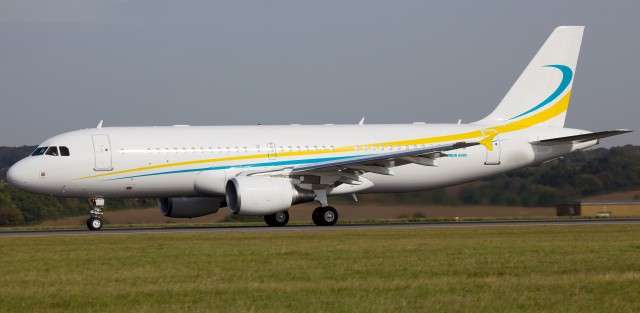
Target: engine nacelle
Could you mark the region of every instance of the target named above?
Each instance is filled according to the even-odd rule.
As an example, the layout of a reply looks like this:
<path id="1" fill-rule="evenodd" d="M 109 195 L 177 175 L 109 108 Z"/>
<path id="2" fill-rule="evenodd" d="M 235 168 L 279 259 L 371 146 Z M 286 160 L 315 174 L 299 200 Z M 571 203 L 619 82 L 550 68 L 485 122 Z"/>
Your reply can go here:
<path id="1" fill-rule="evenodd" d="M 226 197 L 227 205 L 233 213 L 243 215 L 269 215 L 290 208 L 292 204 L 311 201 L 314 199 L 315 195 L 310 191 L 303 191 L 295 188 L 290 179 L 286 178 L 255 176 L 240 176 L 228 180 L 226 186 Z"/>
<path id="2" fill-rule="evenodd" d="M 224 206 L 224 199 L 221 197 L 178 197 L 176 198 L 160 198 L 159 200 L 161 211 L 164 216 L 175 218 L 193 218 L 215 213 L 219 210 L 220 207 Z"/>

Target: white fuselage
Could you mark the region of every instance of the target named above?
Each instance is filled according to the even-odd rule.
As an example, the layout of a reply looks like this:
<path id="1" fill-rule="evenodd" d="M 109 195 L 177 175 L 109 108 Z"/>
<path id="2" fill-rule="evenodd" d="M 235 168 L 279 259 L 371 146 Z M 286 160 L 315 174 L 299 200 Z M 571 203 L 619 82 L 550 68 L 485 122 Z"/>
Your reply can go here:
<path id="1" fill-rule="evenodd" d="M 8 175 L 12 183 L 26 190 L 59 196 L 76 197 L 165 197 L 218 196 L 224 194 L 224 186 L 227 179 L 247 170 L 266 170 L 290 165 L 314 163 L 333 158 L 357 155 L 377 154 L 390 151 L 419 148 L 447 141 L 450 134 L 463 134 L 481 130 L 481 126 L 473 124 L 382 124 L 378 125 L 335 125 L 229 126 L 198 127 L 184 126 L 158 127 L 120 127 L 87 129 L 69 132 L 51 138 L 42 143 L 40 147 L 61 146 L 68 147 L 70 156 L 37 155 L 25 158 L 12 167 Z M 437 158 L 437 166 L 410 164 L 395 167 L 392 175 L 367 173 L 362 176 L 371 183 L 355 189 L 333 190 L 332 194 L 356 192 L 402 192 L 428 189 L 457 184 L 543 162 L 573 151 L 595 145 L 597 141 L 541 147 L 528 143 L 540 139 L 585 133 L 574 129 L 541 127 L 500 134 L 494 141 L 494 147 L 491 151 L 481 145 L 450 151 L 443 157 Z"/>

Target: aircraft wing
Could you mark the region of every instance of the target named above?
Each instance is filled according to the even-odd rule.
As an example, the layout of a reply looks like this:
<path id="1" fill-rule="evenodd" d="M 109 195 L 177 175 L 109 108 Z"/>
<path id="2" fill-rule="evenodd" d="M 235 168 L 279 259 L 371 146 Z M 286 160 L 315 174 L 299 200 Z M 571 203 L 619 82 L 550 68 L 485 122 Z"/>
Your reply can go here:
<path id="1" fill-rule="evenodd" d="M 262 171 L 247 171 L 240 174 L 244 176 L 263 175 L 294 176 L 307 175 L 318 175 L 322 176 L 333 173 L 339 176 L 343 176 L 347 175 L 357 181 L 359 175 L 369 172 L 385 175 L 393 175 L 392 167 L 413 163 L 426 166 L 437 166 L 436 159 L 445 156 L 447 151 L 474 146 L 480 144 L 479 142 L 456 142 L 456 143 L 432 146 L 424 148 L 406 150 L 352 157 L 322 162 L 293 166 L 280 167 Z"/>
<path id="2" fill-rule="evenodd" d="M 400 151 L 396 151 L 371 155 L 362 156 L 358 156 L 350 158 L 310 164 L 298 166 L 292 168 L 290 174 L 298 174 L 303 172 L 341 170 L 347 169 L 364 172 L 371 172 L 386 175 L 392 175 L 391 167 L 412 163 L 428 166 L 437 166 L 435 159 L 439 157 L 446 156 L 445 152 L 448 151 L 478 145 L 480 142 L 458 142 L 451 144 L 440 145 L 423 148 Z"/>
<path id="3" fill-rule="evenodd" d="M 561 143 L 582 142 L 604 138 L 632 132 L 632 130 L 624 129 L 618 129 L 616 130 L 602 131 L 570 136 L 560 137 L 547 139 L 531 142 L 531 144 L 540 145 L 552 145 Z"/>

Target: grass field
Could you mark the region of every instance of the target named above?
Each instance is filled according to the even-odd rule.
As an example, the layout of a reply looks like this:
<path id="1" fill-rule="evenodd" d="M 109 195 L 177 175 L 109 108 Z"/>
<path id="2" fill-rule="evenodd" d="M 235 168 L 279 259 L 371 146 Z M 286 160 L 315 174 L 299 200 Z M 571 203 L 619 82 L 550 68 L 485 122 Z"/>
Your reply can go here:
<path id="1" fill-rule="evenodd" d="M 0 238 L 0 312 L 506 312 L 640 312 L 640 227 L 636 225 L 595 225 L 591 226 L 545 226 L 395 230 L 345 230 L 310 232 L 155 234 L 70 236 L 28 238 Z"/>

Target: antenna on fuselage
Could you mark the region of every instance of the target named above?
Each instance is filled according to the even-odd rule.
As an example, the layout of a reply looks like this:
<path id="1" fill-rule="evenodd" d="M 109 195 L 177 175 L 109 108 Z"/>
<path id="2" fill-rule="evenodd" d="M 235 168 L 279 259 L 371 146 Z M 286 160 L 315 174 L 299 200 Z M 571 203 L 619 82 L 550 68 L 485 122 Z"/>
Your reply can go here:
<path id="1" fill-rule="evenodd" d="M 360 126 L 364 125 L 365 118 L 364 115 L 358 123 L 359 127 Z"/>
<path id="2" fill-rule="evenodd" d="M 100 120 L 97 126 L 95 127 L 99 129 L 102 128 L 103 122 L 103 120 Z"/>

